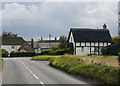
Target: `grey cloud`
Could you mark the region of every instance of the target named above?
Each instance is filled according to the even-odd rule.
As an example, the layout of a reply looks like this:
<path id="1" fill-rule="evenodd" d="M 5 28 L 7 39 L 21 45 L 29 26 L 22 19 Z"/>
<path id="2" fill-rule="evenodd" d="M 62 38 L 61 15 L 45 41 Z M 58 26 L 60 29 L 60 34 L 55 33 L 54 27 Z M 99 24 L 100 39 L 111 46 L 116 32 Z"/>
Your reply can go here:
<path id="1" fill-rule="evenodd" d="M 73 3 L 32 3 L 23 4 L 19 3 L 5 3 L 3 7 L 4 7 L 3 12 L 3 30 L 8 31 L 14 32 L 19 34 L 27 39 L 33 37 L 49 36 L 48 35 L 48 34 L 52 34 L 54 36 L 67 35 L 70 28 L 73 27 L 79 27 L 98 28 L 96 27 L 102 28 L 103 23 L 107 23 L 113 37 L 117 35 L 117 12 L 116 7 L 117 3 L 80 3 L 82 2 L 76 3 L 75 2 Z"/>

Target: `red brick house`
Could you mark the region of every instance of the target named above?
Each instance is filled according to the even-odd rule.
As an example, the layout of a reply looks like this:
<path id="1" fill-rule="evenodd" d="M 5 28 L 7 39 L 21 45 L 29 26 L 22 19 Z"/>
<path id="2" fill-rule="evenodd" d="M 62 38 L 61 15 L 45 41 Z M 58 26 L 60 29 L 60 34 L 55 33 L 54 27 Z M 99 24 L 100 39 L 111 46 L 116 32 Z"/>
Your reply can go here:
<path id="1" fill-rule="evenodd" d="M 20 51 L 32 52 L 33 50 L 32 46 L 26 41 L 25 41 L 22 46 L 17 50 Z"/>

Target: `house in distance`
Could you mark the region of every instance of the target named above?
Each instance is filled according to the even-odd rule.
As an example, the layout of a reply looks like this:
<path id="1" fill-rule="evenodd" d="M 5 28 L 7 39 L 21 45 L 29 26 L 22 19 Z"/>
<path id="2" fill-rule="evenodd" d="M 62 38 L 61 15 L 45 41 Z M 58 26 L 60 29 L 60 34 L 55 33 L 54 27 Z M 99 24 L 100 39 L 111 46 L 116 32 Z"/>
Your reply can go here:
<path id="1" fill-rule="evenodd" d="M 112 43 L 112 39 L 108 29 L 107 30 L 107 26 L 105 23 L 103 26 L 103 29 L 96 29 L 80 28 L 71 28 L 70 31 L 68 38 L 68 41 L 69 45 L 72 45 L 74 50 L 74 55 L 85 55 L 89 54 L 90 55 L 96 53 L 97 55 L 101 55 L 101 48 L 104 47 L 110 46 Z"/>
<path id="2" fill-rule="evenodd" d="M 0 37 L 0 38 L 2 41 L 1 49 L 6 49 L 7 50 L 9 54 L 13 51 L 22 51 L 29 52 L 33 51 L 31 44 L 30 46 L 29 43 L 26 41 L 21 37 L 16 37 L 6 36 L 2 36 L 4 37 Z"/>

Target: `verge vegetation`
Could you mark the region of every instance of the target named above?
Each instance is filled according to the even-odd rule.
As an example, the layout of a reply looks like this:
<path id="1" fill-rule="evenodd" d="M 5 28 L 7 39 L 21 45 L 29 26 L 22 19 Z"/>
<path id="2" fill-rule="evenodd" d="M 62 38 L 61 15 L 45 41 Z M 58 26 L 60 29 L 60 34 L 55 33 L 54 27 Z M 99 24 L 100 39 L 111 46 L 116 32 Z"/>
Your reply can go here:
<path id="1" fill-rule="evenodd" d="M 49 55 L 39 55 L 41 56 L 36 56 L 31 58 L 31 60 L 35 60 L 42 61 L 49 61 L 57 57 L 61 57 L 60 56 L 56 56 L 52 55 L 51 56 Z"/>
<path id="2" fill-rule="evenodd" d="M 0 56 L 0 72 L 2 70 L 3 60 Z"/>
<path id="3" fill-rule="evenodd" d="M 118 65 L 118 60 L 117 62 L 118 57 L 116 56 L 89 56 L 91 57 L 85 56 L 79 56 L 67 55 L 63 55 L 63 56 L 56 58 L 52 59 L 49 64 L 51 66 L 62 70 L 70 74 L 77 75 L 81 77 L 93 79 L 96 79 L 105 83 L 106 84 L 110 84 L 114 85 L 113 84 L 117 85 L 118 83 L 118 72 L 119 74 Z"/>

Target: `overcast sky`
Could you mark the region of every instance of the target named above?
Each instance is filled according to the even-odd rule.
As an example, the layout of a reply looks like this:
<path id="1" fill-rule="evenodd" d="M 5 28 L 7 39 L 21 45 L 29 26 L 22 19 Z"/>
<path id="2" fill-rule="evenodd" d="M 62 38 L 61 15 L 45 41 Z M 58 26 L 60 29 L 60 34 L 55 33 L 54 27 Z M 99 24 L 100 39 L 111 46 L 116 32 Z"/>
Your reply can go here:
<path id="1" fill-rule="evenodd" d="M 110 30 L 111 36 L 117 36 L 118 26 L 118 3 L 116 2 L 109 2 L 105 3 L 95 2 L 39 2 L 33 3 L 35 2 L 28 3 L 30 2 L 25 2 L 27 3 L 3 3 L 2 6 L 0 13 L 2 12 L 2 30 L 4 31 L 16 33 L 20 36 L 22 36 L 25 40 L 29 40 L 33 37 L 36 41 L 39 37 L 48 37 L 48 36 L 50 33 L 52 37 L 58 37 L 62 35 L 63 35 L 67 36 L 70 29 L 75 27 L 78 28 L 87 28 L 98 29 L 102 29 L 103 24 L 106 23 L 109 30 Z"/>

